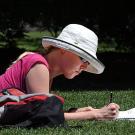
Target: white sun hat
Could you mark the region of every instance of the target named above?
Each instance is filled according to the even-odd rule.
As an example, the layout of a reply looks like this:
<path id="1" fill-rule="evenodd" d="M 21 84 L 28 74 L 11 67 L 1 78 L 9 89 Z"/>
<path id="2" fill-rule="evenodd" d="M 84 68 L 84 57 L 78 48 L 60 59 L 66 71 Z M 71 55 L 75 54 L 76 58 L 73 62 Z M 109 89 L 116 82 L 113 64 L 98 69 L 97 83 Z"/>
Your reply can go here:
<path id="1" fill-rule="evenodd" d="M 103 72 L 105 67 L 103 63 L 99 60 L 98 60 L 96 55 L 98 44 L 98 38 L 96 34 L 94 32 L 87 28 L 79 24 L 70 24 L 65 27 L 57 38 L 49 37 L 43 37 L 42 40 L 42 44 L 44 48 L 49 45 L 51 45 L 55 47 L 62 48 L 76 54 L 90 63 L 87 68 L 86 71 L 92 73 L 99 74 Z"/>

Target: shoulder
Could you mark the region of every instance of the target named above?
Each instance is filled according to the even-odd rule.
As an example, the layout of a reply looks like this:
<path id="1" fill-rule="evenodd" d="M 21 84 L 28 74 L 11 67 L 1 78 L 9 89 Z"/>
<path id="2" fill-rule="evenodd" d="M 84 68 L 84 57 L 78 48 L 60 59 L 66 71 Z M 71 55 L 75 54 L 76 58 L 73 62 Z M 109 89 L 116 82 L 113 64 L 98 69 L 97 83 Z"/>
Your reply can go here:
<path id="1" fill-rule="evenodd" d="M 32 53 L 27 55 L 22 59 L 22 60 L 24 64 L 28 65 L 33 66 L 36 64 L 42 64 L 46 66 L 48 69 L 49 67 L 47 60 L 40 54 L 36 53 Z"/>

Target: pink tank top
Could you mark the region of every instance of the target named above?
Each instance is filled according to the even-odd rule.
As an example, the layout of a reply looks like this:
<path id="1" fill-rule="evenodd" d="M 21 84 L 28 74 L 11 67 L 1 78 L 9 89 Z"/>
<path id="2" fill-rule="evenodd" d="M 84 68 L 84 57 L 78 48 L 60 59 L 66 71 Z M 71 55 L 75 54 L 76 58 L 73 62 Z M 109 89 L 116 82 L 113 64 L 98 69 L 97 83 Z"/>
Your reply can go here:
<path id="1" fill-rule="evenodd" d="M 15 88 L 19 89 L 23 92 L 26 92 L 27 93 L 25 82 L 25 78 L 30 69 L 36 64 L 40 64 L 39 63 L 43 64 L 47 66 L 47 69 L 48 67 L 49 69 L 48 64 L 45 58 L 41 55 L 37 53 L 32 53 L 34 54 L 29 54 L 25 56 L 14 64 L 8 69 L 7 69 L 5 73 L 0 76 L 0 92 L 3 89 L 11 88 Z"/>

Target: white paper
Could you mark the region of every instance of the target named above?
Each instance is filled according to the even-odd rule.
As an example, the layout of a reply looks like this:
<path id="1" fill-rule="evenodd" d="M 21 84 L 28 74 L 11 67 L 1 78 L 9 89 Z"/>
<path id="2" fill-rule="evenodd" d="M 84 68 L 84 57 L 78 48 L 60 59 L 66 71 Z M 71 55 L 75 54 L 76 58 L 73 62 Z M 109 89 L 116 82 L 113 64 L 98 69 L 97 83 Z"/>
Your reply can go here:
<path id="1" fill-rule="evenodd" d="M 135 120 L 135 108 L 130 109 L 125 111 L 119 111 L 119 113 L 116 119 L 121 120 L 119 119 L 127 120 L 125 119 L 130 120 Z"/>

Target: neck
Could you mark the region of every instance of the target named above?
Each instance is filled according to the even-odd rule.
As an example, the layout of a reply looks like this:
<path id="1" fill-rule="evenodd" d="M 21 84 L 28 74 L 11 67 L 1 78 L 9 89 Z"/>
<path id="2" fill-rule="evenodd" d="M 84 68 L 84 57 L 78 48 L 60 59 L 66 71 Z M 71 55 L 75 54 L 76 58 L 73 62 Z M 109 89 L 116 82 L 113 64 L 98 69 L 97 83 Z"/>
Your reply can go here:
<path id="1" fill-rule="evenodd" d="M 60 69 L 59 64 L 60 60 L 57 58 L 60 58 L 57 52 L 57 50 L 55 51 L 53 51 L 46 55 L 46 58 L 49 64 L 50 79 L 51 80 L 56 77 L 62 74 L 61 70 Z"/>

